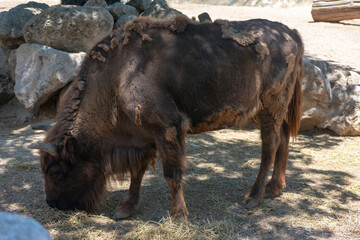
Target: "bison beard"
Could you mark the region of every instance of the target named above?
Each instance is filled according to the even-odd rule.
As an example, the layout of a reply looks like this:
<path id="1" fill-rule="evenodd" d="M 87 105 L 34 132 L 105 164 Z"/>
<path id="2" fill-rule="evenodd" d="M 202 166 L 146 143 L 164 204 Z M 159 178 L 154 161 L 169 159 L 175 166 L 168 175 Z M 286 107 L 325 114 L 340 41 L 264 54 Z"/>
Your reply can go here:
<path id="1" fill-rule="evenodd" d="M 194 23 L 183 15 L 171 20 L 157 20 L 139 17 L 105 39 L 92 49 L 83 63 L 80 71 L 62 98 L 55 125 L 51 129 L 43 126 L 48 132 L 44 142 L 30 147 L 40 149 L 40 160 L 45 179 L 45 189 L 49 205 L 61 209 L 75 208 L 90 211 L 101 201 L 107 180 L 111 177 L 122 180 L 125 174 L 130 173 L 131 183 L 127 199 L 115 209 L 114 219 L 125 218 L 134 212 L 139 202 L 141 182 L 148 165 L 154 162 L 157 152 L 162 162 L 164 175 L 172 196 L 172 216 L 185 220 L 188 214 L 182 190 L 183 173 L 186 167 L 185 138 L 187 133 L 197 133 L 234 126 L 254 117 L 260 124 L 262 145 L 260 170 L 255 182 L 245 197 L 246 208 L 255 208 L 267 193 L 275 198 L 285 186 L 285 174 L 288 157 L 289 136 L 296 136 L 299 126 L 302 100 L 301 83 L 303 68 L 303 45 L 298 33 L 279 23 L 258 19 L 241 22 L 231 22 L 220 20 L 213 23 Z M 265 182 L 273 164 L 274 168 L 270 183 Z"/>

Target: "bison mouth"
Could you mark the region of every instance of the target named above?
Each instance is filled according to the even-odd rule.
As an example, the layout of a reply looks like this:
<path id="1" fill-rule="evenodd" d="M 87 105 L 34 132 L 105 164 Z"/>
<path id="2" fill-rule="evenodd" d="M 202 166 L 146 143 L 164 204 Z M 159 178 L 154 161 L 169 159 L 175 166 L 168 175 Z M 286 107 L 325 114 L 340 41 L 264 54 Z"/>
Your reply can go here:
<path id="1" fill-rule="evenodd" d="M 48 199 L 47 197 L 46 201 L 49 206 L 53 208 L 56 208 L 60 210 L 74 210 L 76 209 L 76 205 L 75 202 L 72 202 L 72 203 L 60 200 L 56 200 Z"/>

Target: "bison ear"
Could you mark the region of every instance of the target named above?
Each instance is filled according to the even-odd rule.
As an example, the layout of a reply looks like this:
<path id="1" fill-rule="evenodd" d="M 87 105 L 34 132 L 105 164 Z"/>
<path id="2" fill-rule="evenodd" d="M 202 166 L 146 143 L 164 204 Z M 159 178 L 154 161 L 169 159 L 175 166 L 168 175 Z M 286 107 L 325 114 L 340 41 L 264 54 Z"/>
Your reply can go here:
<path id="1" fill-rule="evenodd" d="M 80 157 L 81 147 L 78 141 L 75 137 L 66 137 L 64 141 L 64 146 L 63 153 L 65 157 L 65 159 L 67 159 L 69 160 L 69 164 L 73 165 L 74 164 L 80 160 Z"/>

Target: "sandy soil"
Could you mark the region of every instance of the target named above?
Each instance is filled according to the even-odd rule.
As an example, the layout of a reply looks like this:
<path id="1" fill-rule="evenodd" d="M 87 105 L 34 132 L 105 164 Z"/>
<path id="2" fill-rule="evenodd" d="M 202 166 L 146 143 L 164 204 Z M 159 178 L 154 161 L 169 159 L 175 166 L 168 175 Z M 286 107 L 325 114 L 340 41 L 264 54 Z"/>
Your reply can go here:
<path id="1" fill-rule="evenodd" d="M 345 21 L 338 23 L 327 23 L 313 22 L 311 15 L 311 6 L 307 6 L 288 8 L 261 8 L 245 7 L 223 6 L 216 6 L 193 4 L 174 4 L 170 5 L 190 17 L 197 16 L 203 12 L 208 12 L 212 19 L 246 20 L 253 18 L 265 18 L 270 20 L 282 22 L 292 28 L 297 28 L 303 38 L 305 45 L 305 52 L 306 54 L 318 59 L 330 61 L 340 65 L 349 66 L 357 71 L 360 71 L 360 19 Z M 4 11 L 21 3 L 28 2 L 21 0 L 14 0 L 8 1 L 4 0 L 0 0 L 0 11 Z M 45 2 L 51 5 L 58 4 L 60 0 L 39 0 L 36 2 Z"/>

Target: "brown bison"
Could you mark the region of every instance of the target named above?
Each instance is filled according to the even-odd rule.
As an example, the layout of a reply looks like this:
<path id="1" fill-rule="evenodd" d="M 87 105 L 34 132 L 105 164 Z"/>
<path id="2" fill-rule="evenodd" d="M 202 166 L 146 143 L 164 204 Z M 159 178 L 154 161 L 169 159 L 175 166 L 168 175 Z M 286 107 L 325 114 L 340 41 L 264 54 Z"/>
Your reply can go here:
<path id="1" fill-rule="evenodd" d="M 157 152 L 162 162 L 164 175 L 172 196 L 172 216 L 185 220 L 188 214 L 182 191 L 183 174 L 186 167 L 185 138 L 187 133 L 192 134 L 229 127 L 242 123 L 252 117 L 256 118 L 261 130 L 262 149 L 260 170 L 255 182 L 245 197 L 246 208 L 255 208 L 265 195 L 277 196 L 285 186 L 285 174 L 288 157 L 289 135 L 296 136 L 299 126 L 302 96 L 301 91 L 301 82 L 303 70 L 303 45 L 299 34 L 280 23 L 260 19 L 238 22 L 218 20 L 213 23 L 196 23 L 182 15 L 172 20 L 157 20 L 149 18 L 139 18 L 127 24 L 125 28 L 114 33 L 95 46 L 84 61 L 80 70 L 62 99 L 55 124 L 48 132 L 44 142 L 30 147 L 40 149 L 40 160 L 45 179 L 46 200 L 49 205 L 61 209 L 83 209 L 90 211 L 97 206 L 103 195 L 107 179 L 112 176 L 122 179 L 125 174 L 130 173 L 131 183 L 127 199 L 115 209 L 114 219 L 124 218 L 133 213 L 139 202 L 141 182 L 147 167 L 154 162 Z M 265 183 L 273 163 L 274 169 L 270 183 Z"/>

